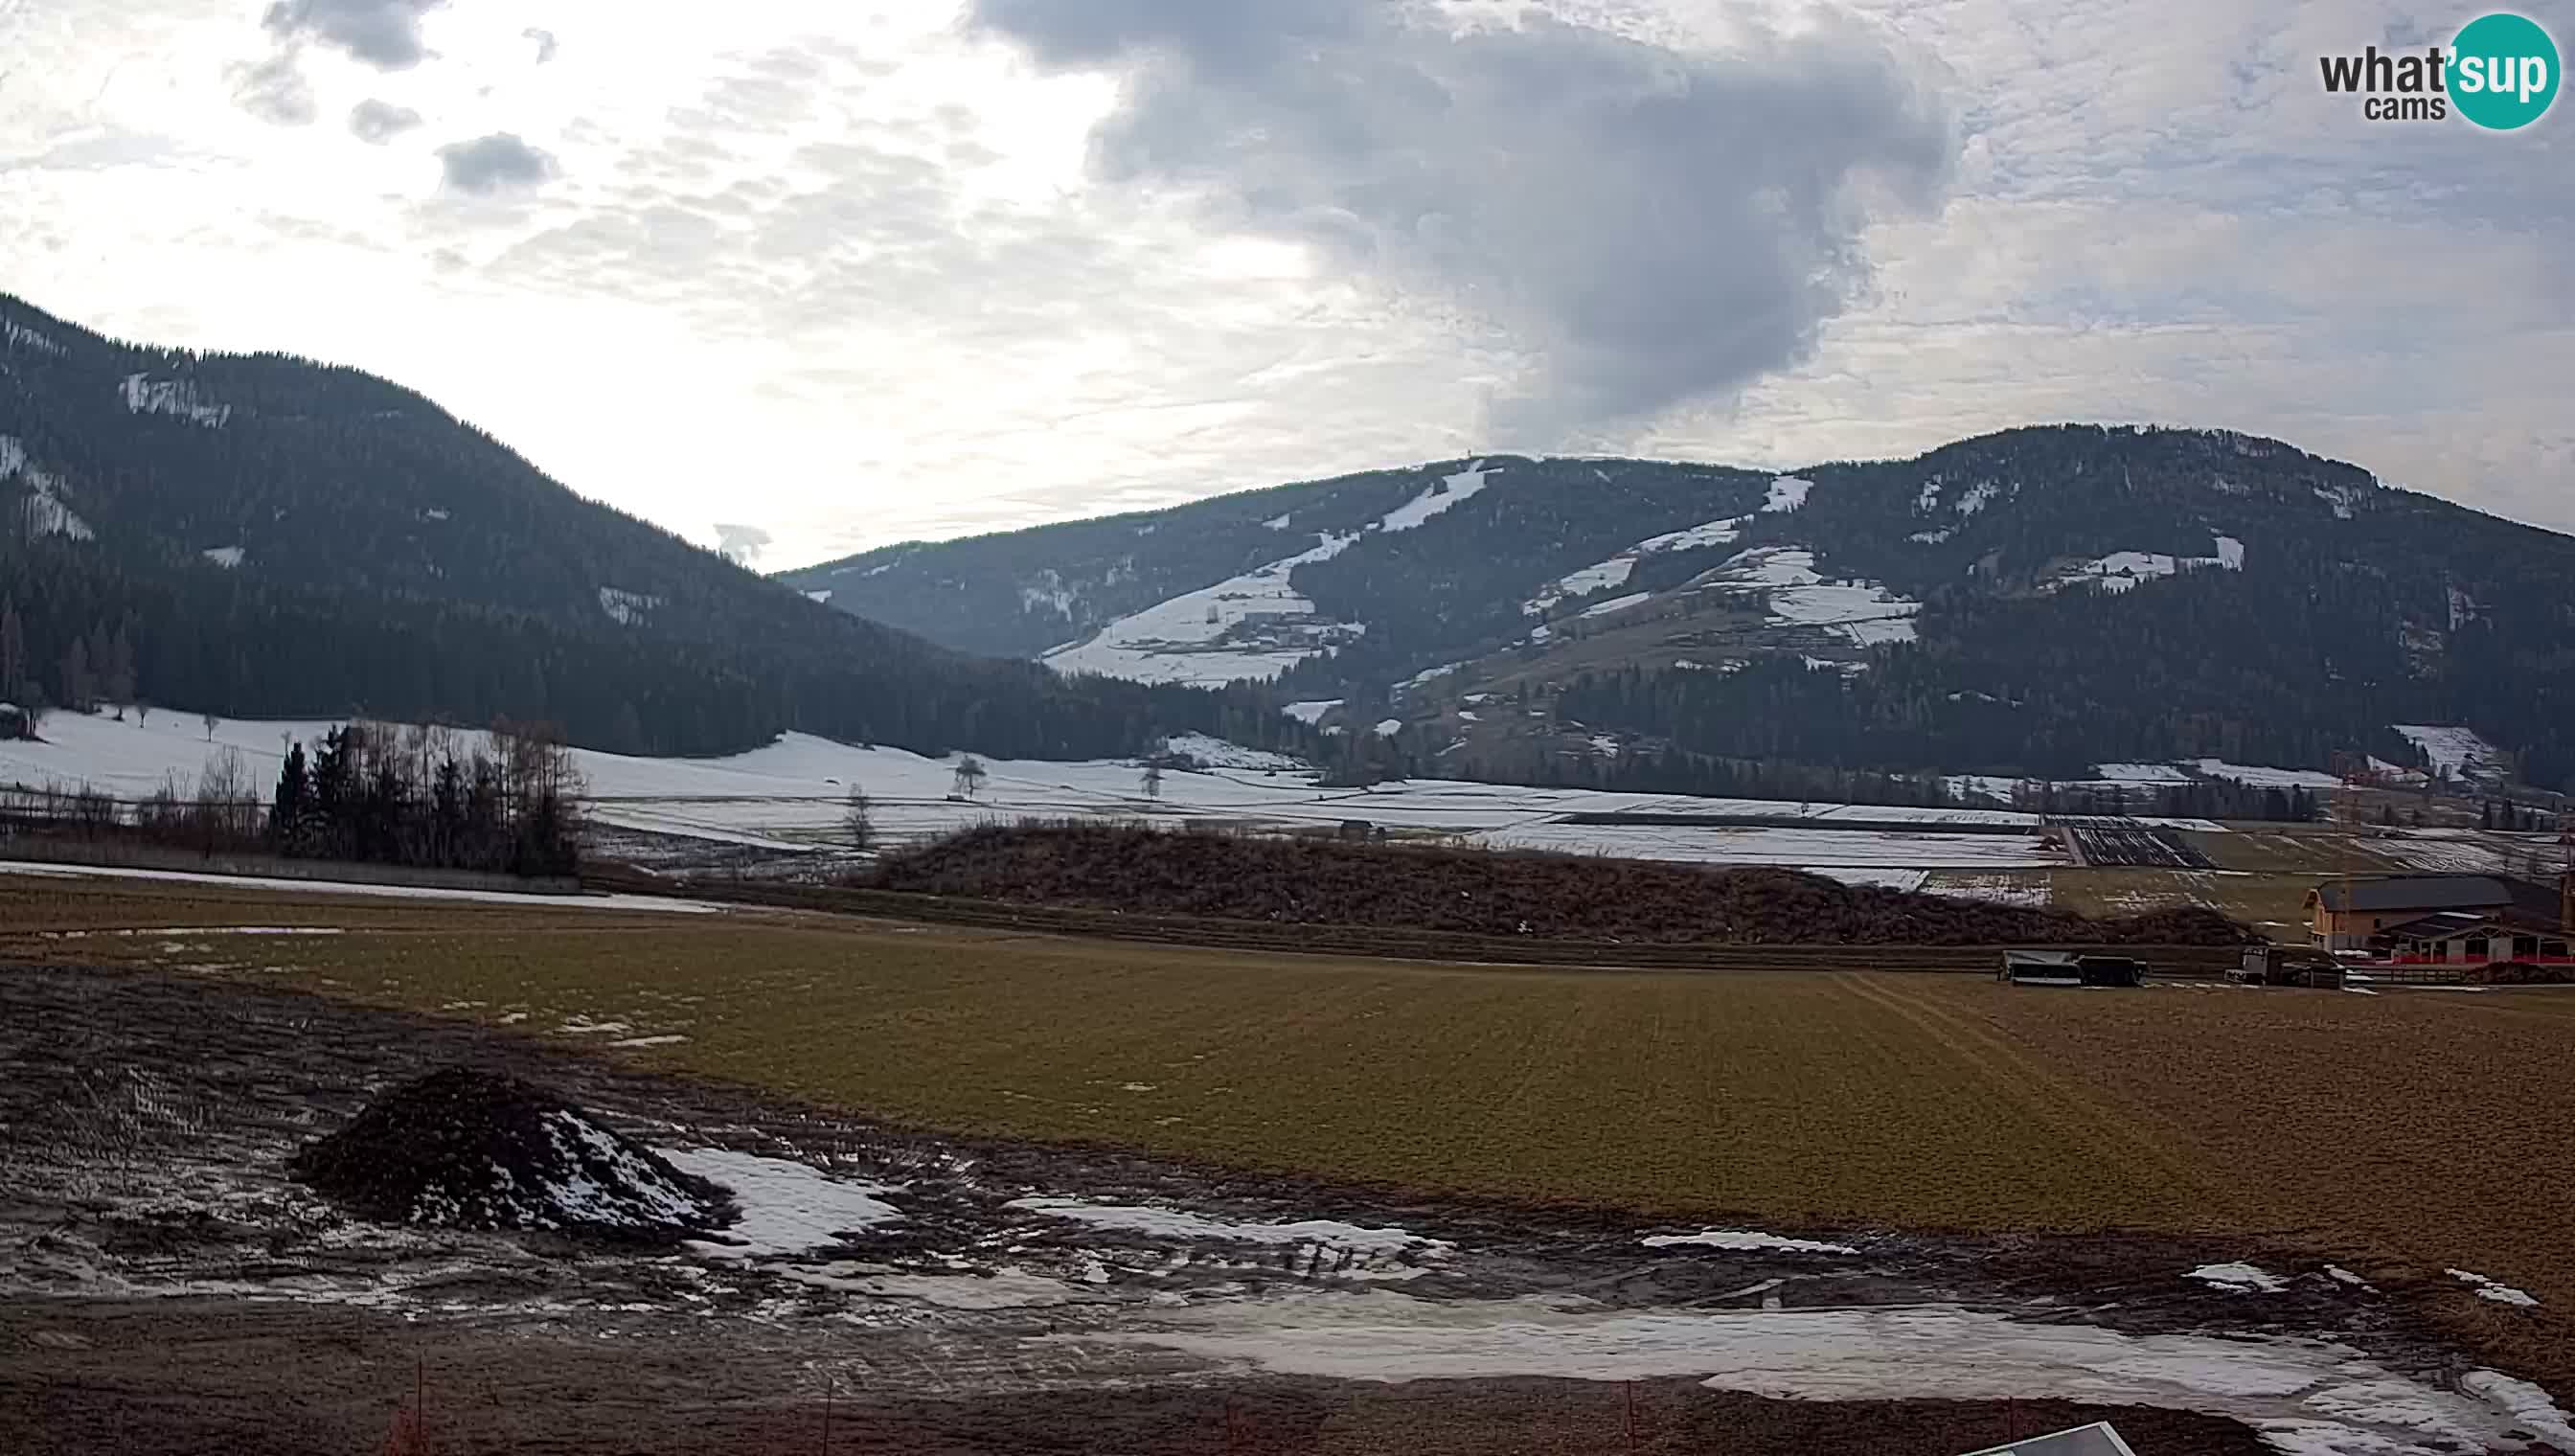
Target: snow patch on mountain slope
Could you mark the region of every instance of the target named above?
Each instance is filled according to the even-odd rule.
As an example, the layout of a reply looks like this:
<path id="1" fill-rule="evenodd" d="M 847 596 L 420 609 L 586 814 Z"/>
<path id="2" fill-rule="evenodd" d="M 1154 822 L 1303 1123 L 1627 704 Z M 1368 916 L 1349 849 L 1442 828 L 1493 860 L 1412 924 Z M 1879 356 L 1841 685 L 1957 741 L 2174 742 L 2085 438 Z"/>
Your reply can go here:
<path id="1" fill-rule="evenodd" d="M 1482 461 L 1462 471 L 1445 477 L 1440 484 L 1386 515 L 1378 524 L 1379 531 L 1390 533 L 1410 530 L 1470 499 L 1482 490 L 1490 476 L 1499 473 L 1484 470 Z"/>
<path id="2" fill-rule="evenodd" d="M 820 605 L 828 605 L 836 594 L 830 589 L 808 590 L 802 594 L 809 600 Z"/>
<path id="3" fill-rule="evenodd" d="M 2000 494 L 2000 488 L 1992 482 L 1981 482 L 1962 495 L 1956 503 L 1955 510 L 1962 517 L 1976 515 Z"/>
<path id="4" fill-rule="evenodd" d="M 1826 628 L 1860 646 L 1914 641 L 1916 634 L 1912 620 L 1922 605 L 1873 584 L 1829 585 L 1814 569 L 1813 552 L 1803 548 L 1758 548 L 1739 555 L 1704 580 L 1715 589 L 1765 593 L 1771 621 L 1775 624 Z"/>
<path id="5" fill-rule="evenodd" d="M 1936 530 L 1914 533 L 1906 539 L 1915 544 L 1936 545 L 1945 543 L 1954 536 L 1954 528 L 1944 528 Z"/>
<path id="6" fill-rule="evenodd" d="M 2312 488 L 2314 496 L 2328 505 L 2336 519 L 2348 521 L 2354 518 L 2356 502 L 2365 494 L 2354 488 L 2346 486 Z"/>
<path id="7" fill-rule="evenodd" d="M 1342 699 L 1290 703 L 1282 710 L 1284 714 L 1309 727 L 1316 725 L 1325 716 L 1342 705 Z"/>
<path id="8" fill-rule="evenodd" d="M 2231 537 L 2213 537 L 2216 556 L 2179 558 L 2167 554 L 2121 551 L 2080 565 L 2059 576 L 2057 585 L 2087 585 L 2115 595 L 2125 593 L 2144 580 L 2173 577 L 2185 569 L 2214 569 L 2242 571 L 2245 552 L 2241 542 Z"/>
<path id="9" fill-rule="evenodd" d="M 1623 586 L 1642 557 L 1668 552 L 1702 549 L 1735 542 L 1750 517 L 1727 518 L 1646 539 L 1611 558 L 1562 577 L 1521 606 L 1524 615 L 1542 616 L 1565 600 Z"/>
<path id="10" fill-rule="evenodd" d="M 2501 760 L 2501 750 L 2472 729 L 2463 726 L 2396 725 L 2392 729 L 2424 750 L 2437 773 L 2445 769 L 2451 779 L 2458 780 L 2494 772 Z"/>
<path id="11" fill-rule="evenodd" d="M 1623 596 L 1588 607 L 1579 615 L 1585 619 L 1598 618 L 1619 612 L 1646 602 L 1652 594 L 1636 593 Z"/>
<path id="12" fill-rule="evenodd" d="M 204 559 L 226 570 L 238 569 L 244 559 L 245 553 L 244 549 L 238 545 L 204 550 L 201 555 Z"/>
<path id="13" fill-rule="evenodd" d="M 598 600 L 603 611 L 613 620 L 624 626 L 641 626 L 652 612 L 663 605 L 660 598 L 604 586 L 597 589 Z"/>
<path id="14" fill-rule="evenodd" d="M 209 428 L 221 428 L 228 422 L 232 407 L 207 405 L 200 402 L 194 384 L 187 381 L 152 382 L 144 372 L 127 376 L 120 391 L 130 413 L 139 414 L 165 414 Z"/>
<path id="15" fill-rule="evenodd" d="M 1047 608 L 1070 621 L 1075 615 L 1075 606 L 1080 600 L 1079 593 L 1065 586 L 1058 573 L 1051 569 L 1042 573 L 1037 586 L 1021 586 L 1019 593 L 1025 611 L 1035 611 L 1042 607 Z"/>
<path id="16" fill-rule="evenodd" d="M 1259 770 L 1301 770 L 1312 766 L 1294 755 L 1250 746 L 1202 732 L 1191 732 L 1169 736 L 1164 745 L 1171 752 L 1182 755 L 1205 767 Z"/>
<path id="17" fill-rule="evenodd" d="M 1791 476 L 1773 478 L 1769 486 L 1764 504 L 1759 509 L 1762 514 L 1782 514 L 1794 512 L 1802 507 L 1812 487 L 1812 483 L 1802 478 Z"/>
<path id="18" fill-rule="evenodd" d="M 21 442 L 12 436 L 0 436 L 0 486 L 14 479 L 23 479 L 31 494 L 22 504 L 21 517 L 24 534 L 30 539 L 56 534 L 78 542 L 96 539 L 91 527 L 61 502 L 56 493 L 61 485 L 57 479 L 32 465 Z"/>
<path id="19" fill-rule="evenodd" d="M 1336 644 L 1364 633 L 1364 625 L 1331 623 L 1317 618 L 1313 604 L 1296 593 L 1289 580 L 1295 567 L 1332 559 L 1359 538 L 1355 535 L 1322 537 L 1316 547 L 1114 621 L 1086 641 L 1048 653 L 1042 661 L 1066 676 L 1085 673 L 1148 683 L 1217 686 L 1240 680 L 1268 681 Z"/>
<path id="20" fill-rule="evenodd" d="M 1917 496 L 1916 509 L 1918 513 L 1927 513 L 1937 508 L 1942 482 L 1937 476 L 1925 482 Z"/>
<path id="21" fill-rule="evenodd" d="M 1288 529 L 1291 513 L 1285 514 L 1262 523 L 1268 530 L 1285 530 Z"/>
<path id="22" fill-rule="evenodd" d="M 12 349 L 26 349 L 34 352 L 58 356 L 67 354 L 66 348 L 37 330 L 10 320 L 0 320 L 0 344 Z"/>

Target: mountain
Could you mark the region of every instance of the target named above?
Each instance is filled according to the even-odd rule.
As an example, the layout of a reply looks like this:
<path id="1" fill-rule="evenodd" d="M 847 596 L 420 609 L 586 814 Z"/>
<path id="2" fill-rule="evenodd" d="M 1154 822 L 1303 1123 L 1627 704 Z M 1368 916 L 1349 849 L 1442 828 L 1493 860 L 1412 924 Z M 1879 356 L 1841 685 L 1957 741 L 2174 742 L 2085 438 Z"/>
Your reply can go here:
<path id="1" fill-rule="evenodd" d="M 936 753 L 958 745 L 1006 755 L 1082 757 L 1139 750 L 1165 731 L 1269 729 L 1217 695 L 1103 680 L 1071 683 L 1031 663 L 978 658 L 825 607 L 645 523 L 573 494 L 496 441 L 414 393 L 360 372 L 278 355 L 199 354 L 114 342 L 0 294 L 0 698 L 72 703 L 134 699 L 235 717 L 373 716 L 409 720 L 557 722 L 577 743 L 623 752 L 718 753 L 755 746 L 790 728 Z"/>
<path id="2" fill-rule="evenodd" d="M 1800 762 L 1851 772 L 2085 775 L 2100 765 L 2208 757 L 2235 763 L 2461 766 L 2563 788 L 2575 773 L 2575 540 L 2382 484 L 2365 471 L 2265 439 L 2223 432 L 2052 425 L 2000 432 L 1899 461 L 1828 463 L 1783 474 L 1638 460 L 1501 458 L 1455 461 L 1221 497 L 1179 508 L 934 545 L 906 544 L 782 576 L 834 606 L 978 651 L 1041 658 L 1064 670 L 1157 682 L 1266 681 L 1287 713 L 1344 729 L 1348 751 L 1469 776 L 1569 775 L 1635 786 L 1726 786 L 1723 761 Z"/>

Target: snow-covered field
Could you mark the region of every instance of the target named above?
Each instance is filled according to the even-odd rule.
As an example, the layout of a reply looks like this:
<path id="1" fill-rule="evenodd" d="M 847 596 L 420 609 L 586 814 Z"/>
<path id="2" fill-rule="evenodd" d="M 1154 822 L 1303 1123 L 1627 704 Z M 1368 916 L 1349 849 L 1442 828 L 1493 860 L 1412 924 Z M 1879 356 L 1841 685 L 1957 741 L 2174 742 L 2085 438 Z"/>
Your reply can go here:
<path id="1" fill-rule="evenodd" d="M 882 838 L 898 845 L 977 823 L 1032 817 L 1150 817 L 1158 822 L 1214 821 L 1268 829 L 1319 828 L 1358 818 L 1393 829 L 1633 857 L 1915 870 L 1940 866 L 1998 868 L 2051 862 L 2021 837 L 1556 824 L 1566 813 L 1617 811 L 1853 818 L 1941 824 L 1973 822 L 2036 826 L 2036 816 L 1992 808 L 1912 808 L 1719 798 L 1417 779 L 1365 789 L 1320 787 L 1289 759 L 1213 739 L 1180 737 L 1173 747 L 1227 766 L 1165 772 L 1159 798 L 1148 796 L 1141 766 L 1132 760 L 1055 761 L 991 759 L 977 801 L 951 800 L 957 760 L 789 734 L 763 748 L 719 758 L 644 758 L 576 748 L 572 758 L 590 786 L 590 815 L 607 825 L 784 849 L 808 848 L 836 841 L 850 787 L 866 790 Z M 333 723 L 219 721 L 210 738 L 197 718 L 165 713 L 139 723 L 59 713 L 45 722 L 46 742 L 0 742 L 0 784 L 68 787 L 87 782 L 123 799 L 145 797 L 173 776 L 187 789 L 212 753 L 235 750 L 263 796 L 274 779 L 288 738 L 312 743 Z"/>
<path id="2" fill-rule="evenodd" d="M 1912 641 L 1916 635 L 1911 618 L 1920 611 L 1920 604 L 1891 594 L 1882 587 L 1831 585 L 1816 571 L 1813 552 L 1796 548 L 1757 548 L 1733 558 L 1701 580 L 1704 585 L 1764 594 L 1771 621 L 1783 625 L 1825 627 L 1861 646 Z"/>

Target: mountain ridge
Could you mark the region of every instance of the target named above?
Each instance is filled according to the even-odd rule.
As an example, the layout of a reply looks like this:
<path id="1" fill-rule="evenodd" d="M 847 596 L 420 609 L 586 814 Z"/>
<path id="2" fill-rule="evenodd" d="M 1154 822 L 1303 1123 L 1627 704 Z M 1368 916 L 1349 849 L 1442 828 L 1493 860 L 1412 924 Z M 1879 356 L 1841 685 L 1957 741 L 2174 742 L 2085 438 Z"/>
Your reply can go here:
<path id="1" fill-rule="evenodd" d="M 1032 665 L 965 655 L 893 628 L 835 613 L 668 532 L 566 489 L 494 437 L 404 387 L 352 369 L 272 354 L 199 353 L 118 342 L 0 293 L 0 575 L 20 641 L 0 693 L 81 704 L 108 688 L 229 716 L 554 721 L 581 744 L 628 752 L 718 753 L 758 745 L 791 728 L 936 752 L 960 745 L 1002 754 L 1082 756 L 1139 750 L 1163 733 L 1224 727 L 1219 697 L 1105 682 L 1069 683 Z M 134 683 L 96 682 L 124 639 Z"/>
<path id="2" fill-rule="evenodd" d="M 2474 725 L 2550 787 L 2575 777 L 2562 708 L 2575 703 L 2575 663 L 2565 651 L 2575 539 L 2384 484 L 2364 469 L 2245 432 L 2053 424 L 1988 433 L 1895 461 L 1832 461 L 1788 472 L 1617 458 L 1472 457 L 1221 496 L 1170 509 L 933 545 L 905 544 L 781 575 L 843 607 L 987 650 L 1159 681 L 1215 682 L 1248 670 L 1305 718 L 1363 737 L 1387 724 L 1395 767 L 1518 771 L 1601 737 L 1651 753 L 1807 760 L 1854 768 L 2079 774 L 2095 761 L 2201 756 L 2325 766 L 2339 754 L 2421 761 L 2393 723 Z M 1549 746 L 1511 745 L 1474 696 L 1501 693 L 1545 724 Z M 1403 530 L 1387 522 L 1471 478 L 1471 492 Z"/>

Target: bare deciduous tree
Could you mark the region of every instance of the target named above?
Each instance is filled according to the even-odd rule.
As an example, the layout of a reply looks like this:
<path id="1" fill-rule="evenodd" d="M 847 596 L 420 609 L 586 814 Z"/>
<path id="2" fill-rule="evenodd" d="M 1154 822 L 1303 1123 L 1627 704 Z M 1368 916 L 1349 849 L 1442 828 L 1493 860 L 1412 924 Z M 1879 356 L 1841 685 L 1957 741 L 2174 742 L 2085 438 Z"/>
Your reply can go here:
<path id="1" fill-rule="evenodd" d="M 872 819 L 870 799 L 861 786 L 854 784 L 848 790 L 843 813 L 843 826 L 853 848 L 863 851 L 873 848 L 875 843 L 875 827 Z"/>
<path id="2" fill-rule="evenodd" d="M 976 796 L 988 775 L 988 771 L 977 756 L 969 753 L 962 756 L 955 770 L 954 792 L 971 799 Z"/>

